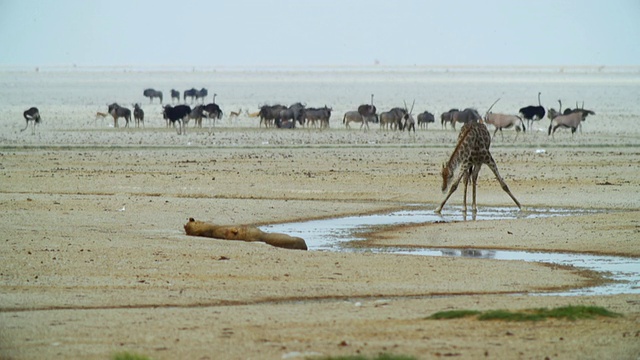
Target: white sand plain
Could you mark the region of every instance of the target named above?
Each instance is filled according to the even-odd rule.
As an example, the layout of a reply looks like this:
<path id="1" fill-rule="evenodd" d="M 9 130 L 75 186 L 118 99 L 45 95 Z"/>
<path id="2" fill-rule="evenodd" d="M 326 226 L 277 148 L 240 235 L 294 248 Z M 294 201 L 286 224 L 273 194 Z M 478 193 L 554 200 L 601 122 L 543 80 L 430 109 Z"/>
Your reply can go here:
<path id="1" fill-rule="evenodd" d="M 558 97 L 571 107 L 578 101 L 596 112 L 574 136 L 562 129 L 552 139 L 546 135 L 547 119 L 516 141 L 513 130 L 493 140 L 492 151 L 503 176 L 525 210 L 557 208 L 598 210 L 588 215 L 555 218 L 452 222 L 380 229 L 370 235 L 369 242 L 388 246 L 517 249 L 622 255 L 636 260 L 640 254 L 640 73 L 633 69 L 616 72 L 583 69 L 561 72 L 544 69 L 515 71 L 407 68 L 399 69 L 340 69 L 273 71 L 234 70 L 202 72 L 79 70 L 0 72 L 0 192 L 2 237 L 0 248 L 0 359 L 104 359 L 122 350 L 162 359 L 276 359 L 323 355 L 398 353 L 423 359 L 447 356 L 466 359 L 489 358 L 637 359 L 640 354 L 640 299 L 637 294 L 590 296 L 535 296 L 526 294 L 594 285 L 602 279 L 585 270 L 518 261 L 284 250 L 260 244 L 185 237 L 182 227 L 188 217 L 224 224 L 264 224 L 386 211 L 416 204 L 435 207 L 442 199 L 439 170 L 454 146 L 457 134 L 435 124 L 413 136 L 399 132 L 344 130 L 341 114 L 369 101 L 371 92 L 380 111 L 416 99 L 415 113 L 428 109 L 436 115 L 452 107 L 476 107 L 482 112 L 499 97 L 493 111 L 514 113 L 521 106 L 537 103 L 536 93 L 541 90 L 543 106 L 557 108 Z M 147 86 L 162 90 L 168 103 L 169 90 L 207 87 L 227 114 L 230 110 L 256 111 L 261 104 L 304 102 L 309 106 L 331 106 L 334 110 L 330 129 L 259 129 L 257 119 L 243 115 L 233 123 L 225 116 L 213 133 L 191 128 L 183 137 L 164 127 L 159 105 L 141 97 Z M 483 322 L 472 319 L 438 321 L 424 320 L 434 312 L 455 309 L 524 309 L 564 305 L 597 305 L 619 313 L 624 317 L 574 321 L 550 320 L 535 323 Z M 146 113 L 145 128 L 112 128 L 109 121 L 94 121 L 94 114 L 115 101 L 122 104 L 141 103 Z M 479 175 L 478 206 L 514 206 L 486 168 Z M 38 105 L 44 121 L 34 136 L 23 131 L 22 110 Z M 462 204 L 460 190 L 448 201 L 451 206 Z"/>

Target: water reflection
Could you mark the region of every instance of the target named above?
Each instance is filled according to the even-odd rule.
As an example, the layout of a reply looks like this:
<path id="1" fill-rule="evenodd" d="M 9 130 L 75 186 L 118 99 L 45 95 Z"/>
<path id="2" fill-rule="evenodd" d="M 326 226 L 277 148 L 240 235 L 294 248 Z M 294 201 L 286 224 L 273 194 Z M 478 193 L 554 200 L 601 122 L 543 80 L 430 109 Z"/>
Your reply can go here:
<path id="1" fill-rule="evenodd" d="M 517 251 L 508 251 L 488 249 L 462 249 L 424 248 L 420 249 L 394 248 L 366 248 L 350 246 L 355 241 L 364 240 L 360 234 L 371 231 L 375 227 L 404 224 L 417 224 L 472 220 L 476 221 L 502 219 L 531 218 L 558 216 L 573 216 L 598 212 L 594 211 L 555 209 L 542 209 L 519 211 L 515 208 L 480 208 L 478 213 L 466 215 L 459 209 L 450 210 L 439 215 L 432 210 L 416 206 L 408 209 L 384 214 L 357 216 L 293 223 L 271 225 L 262 227 L 265 231 L 286 233 L 290 235 L 304 238 L 310 251 L 334 251 L 373 252 L 430 256 L 452 256 L 487 259 L 532 261 L 558 264 L 578 267 L 600 272 L 613 281 L 601 286 L 584 289 L 577 289 L 552 295 L 571 295 L 640 294 L 640 261 L 634 258 L 566 253 L 552 253 Z"/>

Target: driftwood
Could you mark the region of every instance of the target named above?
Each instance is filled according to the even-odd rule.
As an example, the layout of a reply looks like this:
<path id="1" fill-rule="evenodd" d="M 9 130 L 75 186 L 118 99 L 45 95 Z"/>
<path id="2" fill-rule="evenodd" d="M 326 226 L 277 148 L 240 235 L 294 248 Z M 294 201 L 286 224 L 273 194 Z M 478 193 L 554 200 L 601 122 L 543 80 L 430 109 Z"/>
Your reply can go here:
<path id="1" fill-rule="evenodd" d="M 307 246 L 304 239 L 280 233 L 267 233 L 255 227 L 242 225 L 240 226 L 231 226 L 217 225 L 189 218 L 189 221 L 184 226 L 187 235 L 206 237 L 229 240 L 238 240 L 250 242 L 258 241 L 266 243 L 273 246 L 289 249 L 307 250 Z"/>

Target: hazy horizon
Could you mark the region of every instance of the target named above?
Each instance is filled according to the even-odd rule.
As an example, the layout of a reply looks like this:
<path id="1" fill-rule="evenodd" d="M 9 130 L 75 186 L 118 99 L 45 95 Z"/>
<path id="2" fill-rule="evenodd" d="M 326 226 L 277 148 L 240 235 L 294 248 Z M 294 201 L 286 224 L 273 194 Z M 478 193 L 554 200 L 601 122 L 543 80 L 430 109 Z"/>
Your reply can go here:
<path id="1" fill-rule="evenodd" d="M 167 1 L 75 1 L 0 0 L 0 67 L 192 67 L 196 68 L 309 67 L 470 67 L 620 67 L 640 65 L 640 0 L 595 1 L 554 1 L 518 2 L 499 0 L 484 2 L 454 0 L 450 2 L 401 0 L 394 2 L 370 0 L 351 0 L 298 1 L 286 0 L 258 1 L 189 1 L 178 3 Z"/>

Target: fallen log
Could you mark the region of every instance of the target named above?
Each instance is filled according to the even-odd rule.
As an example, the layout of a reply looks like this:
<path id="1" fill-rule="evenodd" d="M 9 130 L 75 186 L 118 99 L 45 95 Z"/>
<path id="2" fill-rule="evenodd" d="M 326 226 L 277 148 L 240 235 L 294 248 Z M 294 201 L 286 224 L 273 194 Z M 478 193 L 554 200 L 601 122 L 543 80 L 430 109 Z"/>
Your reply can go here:
<path id="1" fill-rule="evenodd" d="M 206 237 L 228 240 L 237 240 L 251 242 L 263 242 L 276 247 L 290 249 L 307 250 L 307 246 L 304 239 L 280 233 L 267 233 L 255 227 L 243 225 L 239 226 L 217 225 L 196 220 L 193 218 L 189 218 L 189 221 L 183 226 L 187 235 Z"/>

